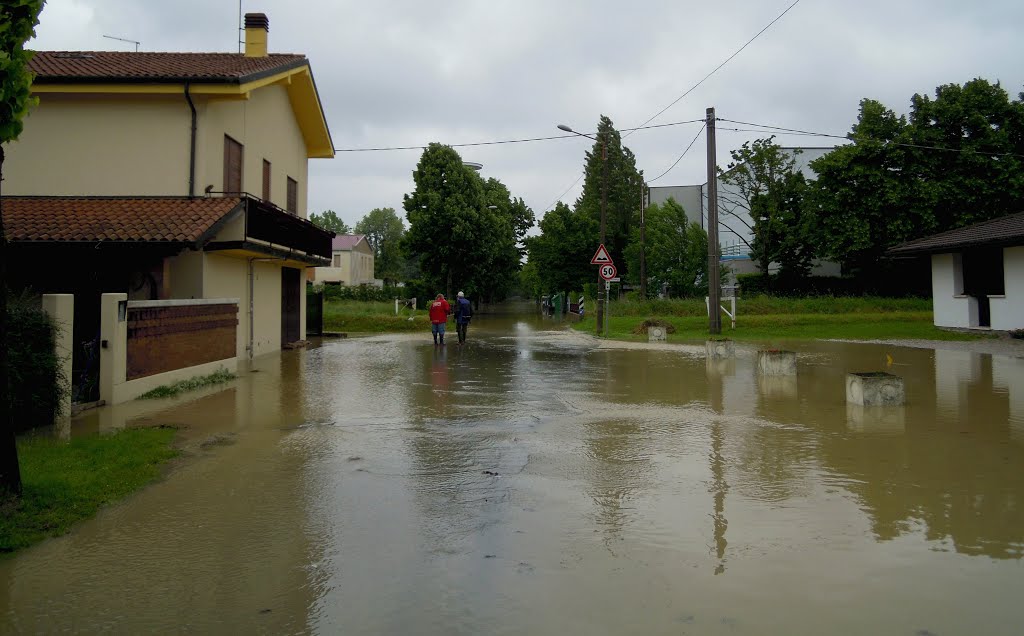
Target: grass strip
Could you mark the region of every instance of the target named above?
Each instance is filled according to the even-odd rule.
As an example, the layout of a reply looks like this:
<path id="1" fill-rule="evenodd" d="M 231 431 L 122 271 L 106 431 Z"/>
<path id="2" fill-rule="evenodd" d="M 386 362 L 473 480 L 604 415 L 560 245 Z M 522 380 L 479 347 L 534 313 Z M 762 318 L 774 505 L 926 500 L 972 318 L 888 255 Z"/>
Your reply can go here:
<path id="1" fill-rule="evenodd" d="M 324 328 L 328 331 L 355 333 L 379 333 L 429 331 L 430 327 L 426 311 L 422 309 L 414 311 L 403 308 L 395 316 L 394 303 L 342 300 L 340 301 L 326 301 L 324 308 Z"/>
<path id="2" fill-rule="evenodd" d="M 112 435 L 103 436 L 95 434 L 64 441 L 38 436 L 26 436 L 17 441 L 23 481 L 23 493 L 20 499 L 0 500 L 0 556 L 31 545 L 48 537 L 66 534 L 74 523 L 92 517 L 101 506 L 120 500 L 158 477 L 163 464 L 178 454 L 171 446 L 176 431 L 166 428 L 127 429 Z"/>
<path id="3" fill-rule="evenodd" d="M 167 385 L 161 385 L 139 396 L 137 399 L 155 399 L 175 396 L 187 391 L 195 390 L 195 389 L 222 383 L 235 379 L 236 375 L 229 371 L 222 369 L 206 376 L 199 376 Z"/>

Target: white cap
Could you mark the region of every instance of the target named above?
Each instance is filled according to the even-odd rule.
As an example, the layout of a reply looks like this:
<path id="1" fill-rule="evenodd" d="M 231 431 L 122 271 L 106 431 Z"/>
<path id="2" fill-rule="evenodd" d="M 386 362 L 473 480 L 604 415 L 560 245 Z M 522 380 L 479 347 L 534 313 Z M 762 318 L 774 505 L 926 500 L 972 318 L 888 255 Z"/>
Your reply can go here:
<path id="1" fill-rule="evenodd" d="M 459 298 L 464 297 L 464 293 L 461 291 L 459 291 L 457 295 Z"/>

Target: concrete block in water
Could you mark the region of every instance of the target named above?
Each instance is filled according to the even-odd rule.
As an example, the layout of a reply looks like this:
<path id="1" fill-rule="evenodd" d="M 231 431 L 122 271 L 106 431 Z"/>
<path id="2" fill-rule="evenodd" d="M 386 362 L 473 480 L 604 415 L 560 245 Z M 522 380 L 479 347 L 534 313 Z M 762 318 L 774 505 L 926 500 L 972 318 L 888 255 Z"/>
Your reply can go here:
<path id="1" fill-rule="evenodd" d="M 734 342 L 731 340 L 706 340 L 706 355 L 708 359 L 720 359 L 731 358 L 735 356 Z"/>
<path id="2" fill-rule="evenodd" d="M 666 341 L 666 331 L 665 327 L 653 326 L 648 327 L 648 332 L 649 342 L 662 342 Z"/>
<path id="3" fill-rule="evenodd" d="M 868 372 L 864 373 L 847 373 L 846 386 L 847 403 L 863 406 L 901 406 L 905 404 L 905 394 L 903 378 L 884 372 Z"/>
<path id="4" fill-rule="evenodd" d="M 792 351 L 774 350 L 759 350 L 757 356 L 757 370 L 760 375 L 772 375 L 783 376 L 796 375 L 797 371 L 796 358 L 796 353 Z"/>

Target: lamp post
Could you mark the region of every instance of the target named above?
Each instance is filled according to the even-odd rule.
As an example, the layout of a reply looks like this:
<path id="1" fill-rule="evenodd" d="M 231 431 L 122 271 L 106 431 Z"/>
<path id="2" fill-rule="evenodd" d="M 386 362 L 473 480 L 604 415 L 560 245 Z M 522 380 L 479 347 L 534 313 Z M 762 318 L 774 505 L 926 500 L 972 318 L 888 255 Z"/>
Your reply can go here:
<path id="1" fill-rule="evenodd" d="M 558 129 L 600 142 L 602 151 L 602 170 L 600 228 L 600 243 L 604 245 L 606 237 L 607 195 L 608 174 L 607 145 L 604 134 L 598 137 L 578 132 L 564 124 L 557 124 Z M 599 337 L 604 331 L 605 287 L 604 282 L 599 273 L 598 278 L 596 328 L 596 333 Z"/>

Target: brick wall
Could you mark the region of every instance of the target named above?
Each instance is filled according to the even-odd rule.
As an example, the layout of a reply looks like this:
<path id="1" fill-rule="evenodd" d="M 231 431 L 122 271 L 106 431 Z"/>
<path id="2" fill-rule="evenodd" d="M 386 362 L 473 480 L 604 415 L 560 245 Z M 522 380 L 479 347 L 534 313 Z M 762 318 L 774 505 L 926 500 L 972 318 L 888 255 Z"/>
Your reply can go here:
<path id="1" fill-rule="evenodd" d="M 180 305 L 156 307 L 128 307 L 126 380 L 132 380 L 165 372 L 235 357 L 238 319 L 238 305 L 233 303 L 217 304 Z"/>

